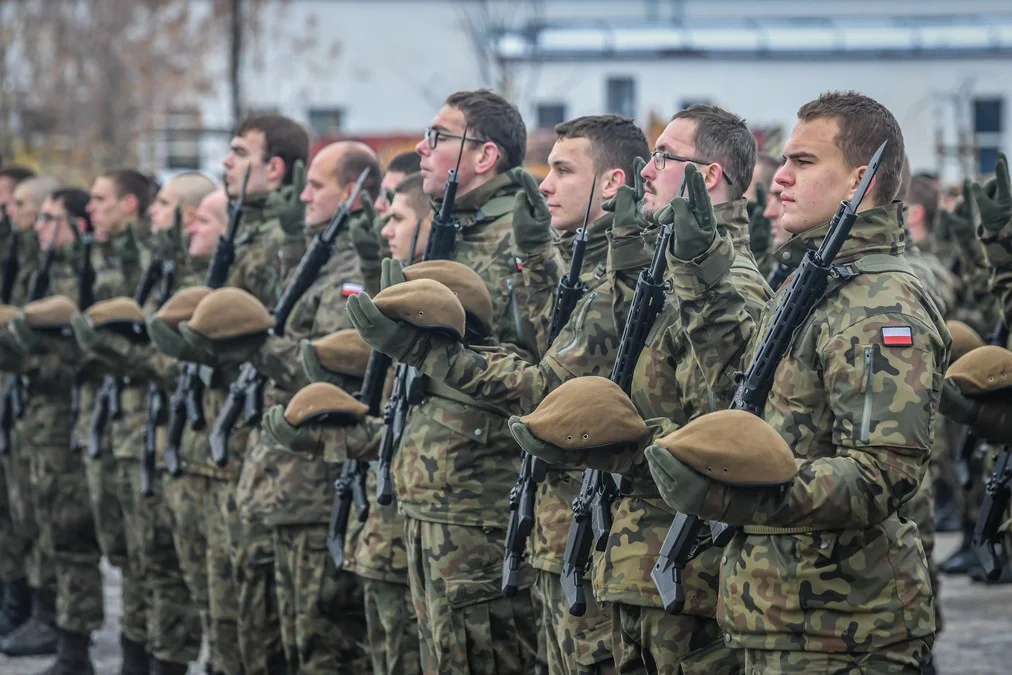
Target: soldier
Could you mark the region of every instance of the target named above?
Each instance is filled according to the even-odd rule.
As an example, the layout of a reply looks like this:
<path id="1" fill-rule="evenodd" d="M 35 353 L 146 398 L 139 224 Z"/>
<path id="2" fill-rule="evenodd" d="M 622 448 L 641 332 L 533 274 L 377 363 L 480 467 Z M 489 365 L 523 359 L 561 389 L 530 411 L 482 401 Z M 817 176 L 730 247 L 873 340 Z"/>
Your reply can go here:
<path id="1" fill-rule="evenodd" d="M 519 454 L 509 435 L 504 416 L 481 403 L 430 380 L 406 423 L 394 462 L 396 494 L 407 521 L 406 535 L 410 588 L 419 623 L 423 670 L 432 673 L 483 672 L 530 673 L 536 659 L 535 619 L 529 579 L 523 580 L 516 598 L 500 597 L 504 533 L 502 520 L 508 509 L 508 494 L 519 469 Z M 534 338 L 548 332 L 513 256 L 511 217 L 515 196 L 521 189 L 521 164 L 525 153 L 526 129 L 517 109 L 496 94 L 483 90 L 449 95 L 416 148 L 421 156 L 422 187 L 438 208 L 449 170 L 454 168 L 460 155 L 459 185 L 453 216 L 461 229 L 451 258 L 474 268 L 483 279 L 493 300 L 494 318 L 491 334 L 501 343 L 513 345 L 530 359 L 541 347 Z M 386 344 L 390 322 L 380 321 L 376 333 L 351 316 L 366 342 L 398 359 L 409 355 Z M 349 303 L 349 314 L 356 306 L 354 297 Z"/>
<path id="2" fill-rule="evenodd" d="M 797 477 L 784 488 L 737 488 L 704 476 L 658 445 L 645 451 L 664 500 L 677 510 L 744 526 L 725 549 L 721 564 L 719 620 L 728 645 L 745 651 L 746 672 L 825 672 L 854 668 L 872 671 L 918 671 L 928 664 L 935 630 L 932 596 L 924 553 L 914 524 L 897 516 L 898 507 L 915 493 L 925 472 L 950 336 L 943 321 L 904 257 L 903 232 L 894 198 L 899 187 L 904 154 L 902 133 L 890 112 L 873 100 L 853 92 L 832 92 L 802 106 L 784 153 L 787 162 L 774 179 L 783 186 L 783 228 L 795 236 L 778 254 L 779 262 L 796 265 L 805 249 L 818 245 L 841 201 L 852 197 L 877 146 L 887 140 L 886 152 L 852 230 L 834 262 L 845 267 L 798 329 L 786 357 L 780 362 L 763 415 L 797 458 Z M 731 309 L 719 322 L 751 336 L 752 346 L 764 335 L 785 292 L 782 288 L 759 322 L 753 320 L 724 280 L 699 286 L 706 294 L 678 294 L 683 311 L 694 312 L 706 299 L 727 298 Z M 679 263 L 675 278 L 705 283 L 705 269 Z M 701 444 L 721 442 L 718 436 L 699 436 Z"/>
<path id="3" fill-rule="evenodd" d="M 426 196 L 422 189 L 422 177 L 420 172 L 415 172 L 402 179 L 392 190 L 392 196 L 383 216 L 385 221 L 380 233 L 387 243 L 392 257 L 408 266 L 421 258 L 427 244 L 433 215 Z"/>
<path id="4" fill-rule="evenodd" d="M 31 178 L 35 177 L 35 172 L 26 167 L 14 165 L 0 167 L 0 204 L 9 214 L 13 206 L 13 196 L 15 188 L 21 183 Z"/>
<path id="5" fill-rule="evenodd" d="M 27 377 L 24 423 L 18 429 L 20 441 L 31 450 L 31 474 L 33 505 L 40 532 L 39 539 L 45 561 L 53 567 L 56 580 L 55 606 L 35 608 L 37 615 L 55 623 L 60 650 L 56 662 L 46 671 L 46 675 L 91 674 L 93 670 L 88 650 L 91 632 L 98 629 L 103 623 L 102 577 L 99 567 L 101 555 L 90 507 L 82 456 L 71 447 L 73 424 L 70 392 L 75 380 L 75 366 L 82 361 L 69 331 L 69 314 L 74 310 L 73 301 L 65 298 L 70 307 L 66 317 L 61 314 L 50 324 L 26 315 L 14 321 L 21 330 L 15 332 L 25 356 L 21 373 Z M 36 230 L 44 250 L 55 237 L 57 251 L 50 273 L 49 293 L 77 297 L 80 282 L 75 269 L 81 263 L 75 241 L 87 218 L 88 193 L 67 187 L 54 192 L 43 202 Z M 39 637 L 20 630 L 8 636 L 4 649 L 13 654 Z M 56 325 L 63 327 L 56 335 L 51 332 Z"/>

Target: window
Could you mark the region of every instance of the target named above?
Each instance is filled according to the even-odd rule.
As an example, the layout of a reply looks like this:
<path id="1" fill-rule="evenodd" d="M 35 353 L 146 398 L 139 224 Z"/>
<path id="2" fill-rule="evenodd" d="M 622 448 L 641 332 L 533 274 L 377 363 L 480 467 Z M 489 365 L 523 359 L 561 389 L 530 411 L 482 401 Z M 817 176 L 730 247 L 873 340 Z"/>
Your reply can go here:
<path id="1" fill-rule="evenodd" d="M 166 168 L 170 170 L 196 170 L 200 168 L 201 160 L 201 142 L 202 128 L 200 111 L 196 108 L 184 108 L 170 111 L 166 118 L 165 132 L 166 150 Z"/>
<path id="2" fill-rule="evenodd" d="M 977 170 L 981 176 L 994 172 L 998 153 L 1002 146 L 1004 126 L 1004 98 L 979 98 L 973 100 L 973 118 L 975 141 L 978 151 L 977 155 L 978 161 Z"/>
<path id="3" fill-rule="evenodd" d="M 565 104 L 559 103 L 545 103 L 537 105 L 536 113 L 537 129 L 552 129 L 566 120 L 566 108 Z"/>
<path id="4" fill-rule="evenodd" d="M 634 79 L 630 77 L 609 77 L 606 81 L 606 112 L 629 118 L 635 118 L 637 110 L 636 100 L 635 83 Z"/>
<path id="5" fill-rule="evenodd" d="M 342 128 L 343 116 L 344 112 L 342 108 L 311 108 L 308 113 L 309 125 L 313 133 L 317 137 L 331 137 L 339 135 Z"/>
<path id="6" fill-rule="evenodd" d="M 683 99 L 680 106 L 679 110 L 683 110 L 688 108 L 693 105 L 697 104 L 710 105 L 712 100 L 704 98 L 693 98 L 691 99 Z"/>

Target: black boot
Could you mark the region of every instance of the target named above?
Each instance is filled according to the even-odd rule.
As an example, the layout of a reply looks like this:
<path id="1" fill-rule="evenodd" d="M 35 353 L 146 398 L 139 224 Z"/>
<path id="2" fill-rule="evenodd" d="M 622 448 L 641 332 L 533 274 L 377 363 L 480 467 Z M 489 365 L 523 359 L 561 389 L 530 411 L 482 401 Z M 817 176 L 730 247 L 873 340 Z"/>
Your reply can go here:
<path id="1" fill-rule="evenodd" d="M 188 671 L 188 664 L 164 661 L 152 658 L 152 666 L 151 675 L 186 675 Z"/>
<path id="2" fill-rule="evenodd" d="M 934 485 L 935 495 L 935 532 L 959 532 L 961 525 L 961 508 L 954 492 L 950 485 L 943 481 L 936 481 Z"/>
<path id="3" fill-rule="evenodd" d="M 30 619 L 0 640 L 0 651 L 9 656 L 40 656 L 57 654 L 58 634 L 55 625 L 55 593 L 44 590 L 36 590 L 33 594 L 33 610 Z"/>
<path id="4" fill-rule="evenodd" d="M 0 608 L 0 637 L 8 635 L 30 618 L 32 602 L 31 603 L 32 592 L 25 579 L 6 583 L 2 608 Z"/>
<path id="5" fill-rule="evenodd" d="M 945 574 L 958 575 L 970 574 L 976 571 L 983 572 L 978 558 L 972 547 L 974 523 L 964 523 L 961 542 L 959 548 L 946 560 L 939 564 L 939 571 Z"/>
<path id="6" fill-rule="evenodd" d="M 90 645 L 90 634 L 84 633 L 77 633 L 58 629 L 59 637 L 59 649 L 56 660 L 47 670 L 43 671 L 38 675 L 94 675 L 94 670 L 89 651 Z"/>
<path id="7" fill-rule="evenodd" d="M 145 649 L 145 645 L 131 640 L 125 636 L 121 636 L 122 658 L 121 675 L 150 675 L 149 657 Z"/>

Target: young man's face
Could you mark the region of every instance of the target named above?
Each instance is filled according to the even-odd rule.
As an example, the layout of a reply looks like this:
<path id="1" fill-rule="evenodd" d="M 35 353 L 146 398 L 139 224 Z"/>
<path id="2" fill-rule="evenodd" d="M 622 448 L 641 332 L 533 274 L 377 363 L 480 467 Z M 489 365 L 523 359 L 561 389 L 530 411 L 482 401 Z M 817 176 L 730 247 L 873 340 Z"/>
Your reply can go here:
<path id="1" fill-rule="evenodd" d="M 192 221 L 186 228 L 186 234 L 189 238 L 188 254 L 196 259 L 210 256 L 214 251 L 220 237 L 224 235 L 227 227 L 228 212 L 227 214 L 228 199 L 224 190 L 217 190 L 204 198 L 199 205 Z"/>
<path id="2" fill-rule="evenodd" d="M 587 210 L 591 190 L 597 174 L 590 141 L 585 138 L 562 138 L 556 142 L 548 158 L 549 173 L 539 187 L 546 199 L 551 217 L 551 227 L 562 232 L 574 232 L 583 225 Z M 594 203 L 591 209 L 589 223 L 601 216 L 601 185 L 595 188 Z"/>
<path id="3" fill-rule="evenodd" d="M 396 194 L 387 213 L 387 221 L 380 233 L 388 242 L 392 257 L 408 264 L 421 257 L 427 245 L 431 220 L 431 211 L 427 210 L 425 214 L 420 214 L 411 206 L 409 197 L 405 194 Z M 416 226 L 418 229 L 418 236 L 412 256 L 411 245 L 415 235 Z"/>
<path id="4" fill-rule="evenodd" d="M 57 247 L 63 247 L 71 244 L 76 238 L 72 229 L 76 224 L 69 221 L 64 205 L 59 201 L 46 198 L 38 212 L 34 228 L 42 247 L 47 249 L 55 235 Z"/>
<path id="5" fill-rule="evenodd" d="M 123 231 L 128 223 L 128 219 L 133 215 L 131 205 L 136 203 L 136 199 L 130 195 L 119 196 L 114 181 L 107 177 L 98 177 L 94 183 L 90 193 L 90 199 L 87 207 L 95 232 L 95 238 L 99 241 L 105 241 Z"/>
<path id="6" fill-rule="evenodd" d="M 789 237 L 784 232 L 780 223 L 783 212 L 781 200 L 782 186 L 774 182 L 767 194 L 767 202 L 763 214 L 771 223 L 771 232 L 775 243 L 780 243 L 784 241 Z"/>
<path id="7" fill-rule="evenodd" d="M 337 161 L 332 152 L 328 153 L 322 151 L 313 158 L 306 175 L 306 185 L 300 196 L 301 201 L 305 204 L 305 222 L 308 227 L 316 226 L 327 222 L 331 219 L 343 202 L 345 193 L 345 185 L 341 184 L 335 167 Z"/>
<path id="8" fill-rule="evenodd" d="M 175 212 L 180 200 L 178 192 L 171 181 L 161 188 L 149 207 L 148 212 L 152 231 L 162 231 L 170 229 L 174 225 Z"/>
<path id="9" fill-rule="evenodd" d="M 273 188 L 268 175 L 269 160 L 265 160 L 266 138 L 263 130 L 251 129 L 232 139 L 229 152 L 223 161 L 225 188 L 229 197 L 236 198 L 240 194 L 247 167 L 250 166 L 250 175 L 247 191 L 248 195 L 267 192 Z"/>
<path id="10" fill-rule="evenodd" d="M 647 163 L 641 173 L 644 183 L 644 196 L 642 206 L 643 216 L 651 217 L 670 203 L 678 194 L 684 175 L 686 162 L 669 158 L 660 158 L 655 154 Z M 681 118 L 670 122 L 655 143 L 655 151 L 667 153 L 672 156 L 684 158 L 698 158 L 694 142 L 697 121 Z M 663 168 L 658 168 L 658 163 L 663 163 Z"/>
<path id="11" fill-rule="evenodd" d="M 843 154 L 835 141 L 839 131 L 838 121 L 830 118 L 818 118 L 797 123 L 784 147 L 785 165 L 779 169 L 773 181 L 782 188 L 781 200 L 782 206 L 781 227 L 790 234 L 797 234 L 828 223 L 838 209 L 840 202 L 847 198 L 854 186 L 855 171 L 847 166 Z"/>
<path id="12" fill-rule="evenodd" d="M 421 168 L 424 192 L 431 197 L 442 197 L 449 172 L 457 166 L 457 159 L 461 149 L 461 140 L 466 124 L 464 113 L 455 107 L 444 106 L 430 123 L 429 128 L 438 132 L 438 138 L 422 138 L 416 146 L 416 151 L 421 157 Z M 464 146 L 457 178 L 461 189 L 465 189 L 477 175 L 476 166 L 484 152 L 499 154 L 491 142 L 479 142 L 467 141 Z M 467 129 L 467 138 L 485 141 L 474 129 Z M 434 139 L 437 147 L 430 147 Z"/>
<path id="13" fill-rule="evenodd" d="M 374 201 L 374 208 L 378 215 L 385 215 L 390 207 L 394 188 L 402 182 L 407 174 L 397 171 L 387 171 L 380 182 L 379 192 Z"/>
<path id="14" fill-rule="evenodd" d="M 12 206 L 9 210 L 9 217 L 16 228 L 20 231 L 27 231 L 32 229 L 35 225 L 39 205 L 35 203 L 27 186 L 23 185 L 19 185 L 14 189 L 12 200 Z"/>
<path id="15" fill-rule="evenodd" d="M 4 176 L 0 178 L 0 205 L 4 206 L 9 214 L 13 206 L 13 194 L 16 186 L 15 182 L 11 177 Z"/>

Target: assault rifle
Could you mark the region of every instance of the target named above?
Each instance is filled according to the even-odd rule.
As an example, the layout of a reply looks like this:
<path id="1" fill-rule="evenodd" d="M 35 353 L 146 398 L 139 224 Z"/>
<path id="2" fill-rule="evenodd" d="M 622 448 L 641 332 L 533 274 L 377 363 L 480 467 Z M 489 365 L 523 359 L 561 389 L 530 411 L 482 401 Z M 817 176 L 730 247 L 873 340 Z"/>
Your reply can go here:
<path id="1" fill-rule="evenodd" d="M 6 205 L 0 203 L 0 228 L 6 228 L 10 230 L 11 234 L 8 248 L 3 260 L 3 267 L 2 282 L 0 282 L 0 302 L 7 305 L 12 303 L 16 281 L 20 268 L 20 240 L 21 234 L 20 230 L 13 226 L 7 212 Z"/>
<path id="2" fill-rule="evenodd" d="M 101 443 L 105 428 L 110 420 L 117 420 L 122 416 L 121 401 L 123 379 L 117 376 L 106 375 L 95 396 L 87 444 L 89 455 L 92 459 L 97 459 L 101 453 Z M 155 285 L 162 276 L 162 262 L 160 258 L 152 257 L 143 274 L 134 295 L 134 299 L 142 308 Z"/>
<path id="3" fill-rule="evenodd" d="M 167 399 L 165 391 L 157 386 L 154 382 L 149 382 L 146 400 L 147 419 L 145 426 L 144 443 L 141 466 L 141 494 L 147 498 L 154 494 L 154 485 L 156 469 L 157 437 L 157 428 L 166 423 Z M 165 304 L 172 295 L 175 285 L 176 265 L 174 261 L 168 260 L 163 264 L 161 273 L 162 281 L 161 289 L 157 301 L 158 308 Z"/>
<path id="4" fill-rule="evenodd" d="M 510 493 L 510 513 L 507 526 L 501 592 L 506 597 L 513 597 L 517 594 L 519 570 L 525 554 L 526 544 L 534 526 L 537 484 L 544 480 L 547 470 L 547 463 L 523 451 L 520 472 L 516 483 Z M 583 263 L 588 238 L 587 233 L 596 185 L 596 176 L 591 189 L 583 225 L 576 233 L 569 272 L 558 282 L 557 293 L 548 335 L 548 345 L 552 344 L 568 321 L 576 305 L 586 292 L 586 285 L 581 279 Z"/>
<path id="5" fill-rule="evenodd" d="M 857 211 L 877 171 L 886 146 L 884 141 L 870 160 L 852 199 L 843 201 L 830 223 L 827 235 L 819 249 L 806 253 L 782 299 L 766 332 L 762 337 L 746 372 L 736 374 L 738 387 L 729 407 L 735 410 L 744 410 L 761 417 L 780 362 L 788 349 L 793 335 L 820 300 L 834 271 L 833 261 L 849 235 L 857 216 Z M 710 523 L 710 534 L 700 541 L 699 536 L 704 523 L 696 515 L 678 514 L 670 527 L 651 575 L 660 594 L 666 612 L 676 614 L 681 612 L 685 603 L 683 573 L 687 563 L 711 545 L 725 546 L 734 535 L 733 529 L 725 523 Z"/>
<path id="6" fill-rule="evenodd" d="M 207 426 L 202 404 L 203 385 L 199 376 L 199 365 L 194 363 L 184 363 L 178 376 L 176 389 L 169 401 L 167 441 L 164 454 L 167 469 L 171 476 L 178 477 L 182 469 L 179 455 L 185 424 L 188 420 L 191 430 L 198 431 Z M 219 240 L 207 274 L 207 288 L 216 289 L 225 284 L 235 259 L 235 242 L 241 222 L 250 174 L 250 167 L 247 167 L 239 196 L 233 203 L 229 221 L 226 232 Z"/>
<path id="7" fill-rule="evenodd" d="M 410 377 L 412 370 L 402 363 L 397 363 L 391 395 L 384 410 L 384 428 L 379 450 L 379 462 L 377 472 L 377 502 L 385 507 L 393 502 L 393 481 L 391 472 L 393 455 L 399 445 L 411 403 L 409 392 L 411 381 L 419 378 Z M 423 256 L 423 260 L 447 260 L 452 258 L 456 248 L 456 238 L 461 229 L 460 225 L 453 216 L 458 185 L 458 173 L 467 137 L 468 126 L 464 127 L 456 167 L 449 171 L 440 209 L 432 220 L 428 242 Z"/>
<path id="8" fill-rule="evenodd" d="M 94 303 L 94 287 L 96 275 L 91 258 L 91 252 L 94 245 L 94 228 L 89 218 L 84 218 L 85 228 L 81 238 L 81 259 L 79 273 L 79 290 L 78 305 L 79 309 L 82 313 Z M 71 428 L 70 449 L 73 453 L 80 449 L 80 443 L 77 437 L 76 428 L 80 413 L 80 392 L 82 376 L 81 369 L 76 369 L 71 390 Z"/>
<path id="9" fill-rule="evenodd" d="M 332 255 L 334 242 L 348 220 L 370 170 L 366 168 L 362 171 L 350 195 L 333 216 L 325 229 L 314 237 L 273 311 L 274 322 L 273 335 L 283 337 L 288 318 L 297 303 L 316 280 L 320 271 Z M 261 394 L 266 380 L 251 363 L 244 363 L 238 378 L 230 385 L 228 396 L 221 409 L 210 434 L 211 457 L 218 467 L 227 465 L 229 439 L 242 411 L 245 410 L 245 424 L 254 425 L 259 423 L 262 404 Z"/>

